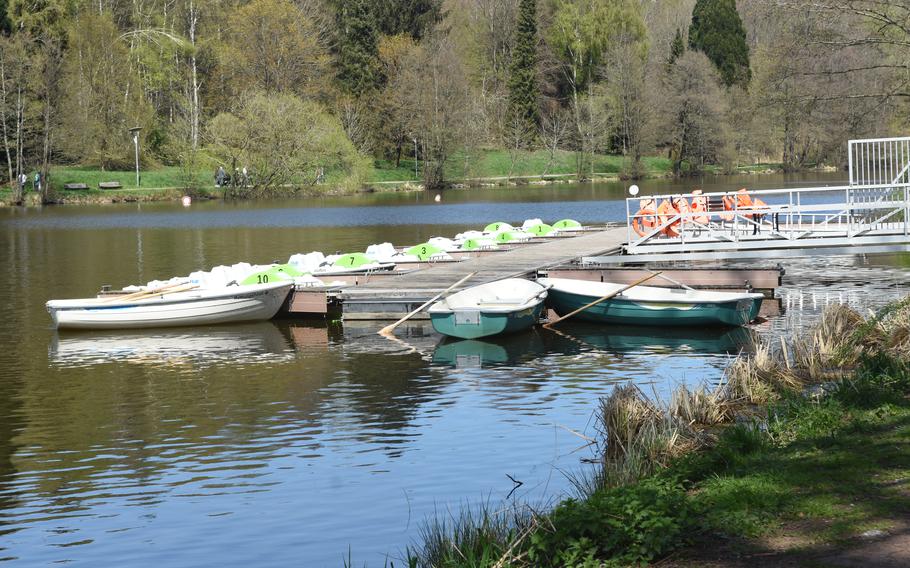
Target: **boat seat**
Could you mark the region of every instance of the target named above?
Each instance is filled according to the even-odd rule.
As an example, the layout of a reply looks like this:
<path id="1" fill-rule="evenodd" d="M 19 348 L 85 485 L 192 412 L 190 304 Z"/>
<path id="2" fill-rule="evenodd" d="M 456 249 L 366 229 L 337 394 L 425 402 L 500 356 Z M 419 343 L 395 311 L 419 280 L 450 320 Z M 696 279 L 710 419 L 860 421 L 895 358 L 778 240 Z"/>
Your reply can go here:
<path id="1" fill-rule="evenodd" d="M 503 299 L 498 298 L 494 299 L 490 299 L 479 302 L 477 302 L 477 306 L 484 305 L 520 305 L 525 303 L 525 299 L 516 298 L 510 299 Z"/>

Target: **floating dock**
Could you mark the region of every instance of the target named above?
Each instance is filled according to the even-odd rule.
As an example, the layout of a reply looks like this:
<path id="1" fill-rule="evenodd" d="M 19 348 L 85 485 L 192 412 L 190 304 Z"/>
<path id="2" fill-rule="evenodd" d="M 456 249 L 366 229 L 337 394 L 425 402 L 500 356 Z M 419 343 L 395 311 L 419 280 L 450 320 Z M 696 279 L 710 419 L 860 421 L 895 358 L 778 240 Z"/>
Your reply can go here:
<path id="1" fill-rule="evenodd" d="M 628 234 L 625 225 L 543 239 L 537 239 L 502 250 L 467 253 L 459 262 L 422 263 L 392 271 L 343 276 L 335 279 L 344 283 L 324 288 L 299 288 L 292 293 L 288 306 L 288 313 L 300 316 L 325 316 L 330 313 L 337 314 L 344 320 L 393 320 L 401 317 L 472 272 L 477 272 L 462 288 L 511 277 L 534 277 L 540 274 L 580 279 L 630 283 L 648 272 L 647 268 L 622 268 L 579 265 L 581 258 L 619 254 Z M 659 286 L 690 286 L 694 288 L 759 290 L 771 296 L 780 283 L 781 269 L 698 268 L 694 269 L 674 268 L 664 271 L 665 278 L 655 278 L 648 284 Z"/>

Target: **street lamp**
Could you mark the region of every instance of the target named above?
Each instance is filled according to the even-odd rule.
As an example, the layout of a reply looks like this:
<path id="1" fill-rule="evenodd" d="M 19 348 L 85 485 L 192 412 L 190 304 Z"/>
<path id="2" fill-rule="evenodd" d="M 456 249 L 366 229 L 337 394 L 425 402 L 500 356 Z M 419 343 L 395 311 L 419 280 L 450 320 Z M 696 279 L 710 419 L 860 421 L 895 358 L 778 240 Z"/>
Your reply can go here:
<path id="1" fill-rule="evenodd" d="M 140 181 L 139 158 L 139 131 L 143 128 L 138 126 L 128 129 L 132 135 L 135 149 L 136 187 L 140 187 Z"/>

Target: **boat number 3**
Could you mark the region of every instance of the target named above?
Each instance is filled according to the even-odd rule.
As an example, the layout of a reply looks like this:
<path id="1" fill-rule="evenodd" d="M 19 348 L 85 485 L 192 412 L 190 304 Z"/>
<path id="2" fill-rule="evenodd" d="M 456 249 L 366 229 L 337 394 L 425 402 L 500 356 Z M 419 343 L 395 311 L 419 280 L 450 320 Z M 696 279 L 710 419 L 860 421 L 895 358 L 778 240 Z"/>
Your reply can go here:
<path id="1" fill-rule="evenodd" d="M 258 284 L 262 284 L 270 282 L 269 281 L 268 275 L 263 275 L 259 274 L 261 275 L 257 275 Z"/>
<path id="2" fill-rule="evenodd" d="M 426 246 L 422 246 L 421 249 L 421 255 L 426 255 L 427 253 L 427 248 Z"/>

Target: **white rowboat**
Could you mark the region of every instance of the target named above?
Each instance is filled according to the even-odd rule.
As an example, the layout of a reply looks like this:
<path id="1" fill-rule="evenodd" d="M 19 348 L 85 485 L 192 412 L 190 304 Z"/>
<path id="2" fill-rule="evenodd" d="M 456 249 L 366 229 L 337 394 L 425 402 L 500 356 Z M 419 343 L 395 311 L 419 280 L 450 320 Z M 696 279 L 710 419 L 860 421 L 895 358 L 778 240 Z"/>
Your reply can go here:
<path id="1" fill-rule="evenodd" d="M 281 307 L 294 283 L 288 281 L 272 283 L 198 290 L 170 293 L 165 292 L 132 300 L 120 300 L 108 298 L 94 298 L 59 300 L 52 300 L 45 304 L 57 329 L 123 329 L 205 325 L 235 322 L 268 320 L 274 316 Z"/>

